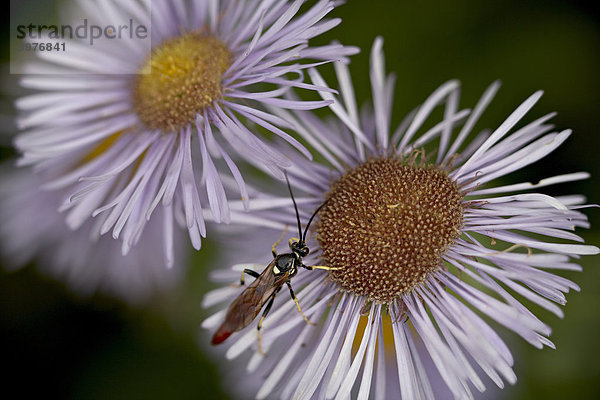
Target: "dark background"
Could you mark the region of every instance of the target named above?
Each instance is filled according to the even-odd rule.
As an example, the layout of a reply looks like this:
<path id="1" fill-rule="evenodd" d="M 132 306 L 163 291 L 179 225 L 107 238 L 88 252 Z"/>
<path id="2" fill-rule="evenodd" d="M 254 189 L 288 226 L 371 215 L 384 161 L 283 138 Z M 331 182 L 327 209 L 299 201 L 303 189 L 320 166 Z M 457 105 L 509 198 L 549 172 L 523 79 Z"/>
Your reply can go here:
<path id="1" fill-rule="evenodd" d="M 586 2 L 512 0 L 500 2 L 476 1 L 427 1 L 423 2 L 351 0 L 332 14 L 343 18 L 342 25 L 319 39 L 319 44 L 335 40 L 362 48 L 362 53 L 354 57 L 351 68 L 358 99 L 364 101 L 369 97 L 368 60 L 370 46 L 377 35 L 383 35 L 388 71 L 396 71 L 395 123 L 447 79 L 458 78 L 463 82 L 462 107 L 472 107 L 485 88 L 495 79 L 503 80 L 503 87 L 486 113 L 481 125 L 495 127 L 528 96 L 538 89 L 545 89 L 545 95 L 525 119 L 529 121 L 551 111 L 560 112 L 553 120 L 559 129 L 572 128 L 575 134 L 553 154 L 513 177 L 535 181 L 542 177 L 574 171 L 591 171 L 593 179 L 547 189 L 550 194 L 585 193 L 591 203 L 599 200 L 597 178 L 600 174 L 598 128 L 600 120 L 600 30 L 598 10 Z M 218 249 L 216 242 L 205 241 L 203 251 L 193 256 L 188 277 L 177 290 L 158 296 L 144 308 L 131 308 L 116 300 L 97 295 L 91 298 L 79 298 L 69 292 L 63 285 L 40 276 L 33 264 L 15 273 L 0 272 L 0 356 L 7 372 L 2 375 L 3 393 L 18 393 L 21 399 L 42 393 L 49 398 L 98 398 L 191 399 L 226 398 L 220 388 L 232 382 L 219 382 L 216 368 L 196 345 L 207 343 L 208 337 L 199 333 L 199 325 L 204 315 L 200 307 L 202 295 L 208 287 L 207 271 L 214 266 Z M 582 292 L 569 294 L 563 321 L 544 311 L 534 311 L 555 329 L 551 337 L 558 350 L 536 350 L 514 335 L 504 333 L 516 359 L 517 385 L 501 392 L 508 399 L 595 399 L 600 397 L 600 342 L 597 335 L 600 330 L 600 275 L 596 257 L 583 258 L 584 273 L 564 274 L 581 285 Z M 587 212 L 595 229 L 580 233 L 592 244 L 599 244 L 600 211 L 592 209 Z M 8 138 L 1 137 L 0 158 L 7 159 L 13 155 Z M 8 57 L 8 19 L 4 17 L 2 45 L 5 63 Z M 18 76 L 5 74 L 2 78 L 5 87 L 14 83 Z M 2 117 L 3 130 L 10 131 L 10 124 Z M 11 112 L 5 104 L 0 111 L 4 117 Z"/>

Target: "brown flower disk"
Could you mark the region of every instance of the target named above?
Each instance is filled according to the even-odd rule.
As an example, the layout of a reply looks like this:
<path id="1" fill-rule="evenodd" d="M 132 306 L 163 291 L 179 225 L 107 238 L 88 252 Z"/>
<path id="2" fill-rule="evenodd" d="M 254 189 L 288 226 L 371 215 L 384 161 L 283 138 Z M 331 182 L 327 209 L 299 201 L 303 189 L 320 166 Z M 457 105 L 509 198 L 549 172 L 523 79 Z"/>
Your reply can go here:
<path id="1" fill-rule="evenodd" d="M 333 184 L 326 204 L 319 214 L 319 225 L 317 229 L 317 238 L 323 251 L 322 256 L 326 265 L 343 269 L 330 271 L 331 278 L 346 290 L 378 302 L 388 302 L 424 281 L 427 275 L 441 265 L 441 255 L 459 235 L 463 216 L 462 196 L 458 185 L 447 176 L 445 172 L 434 166 L 416 166 L 397 158 L 379 158 L 368 161 L 348 172 Z"/>
<path id="2" fill-rule="evenodd" d="M 147 128 L 165 131 L 177 131 L 181 127 L 195 121 L 196 113 L 201 113 L 202 109 L 223 96 L 221 82 L 224 74 L 231 64 L 231 54 L 225 45 L 217 38 L 194 33 L 190 33 L 165 42 L 155 49 L 140 70 L 135 83 L 133 94 L 134 107 L 140 119 Z"/>

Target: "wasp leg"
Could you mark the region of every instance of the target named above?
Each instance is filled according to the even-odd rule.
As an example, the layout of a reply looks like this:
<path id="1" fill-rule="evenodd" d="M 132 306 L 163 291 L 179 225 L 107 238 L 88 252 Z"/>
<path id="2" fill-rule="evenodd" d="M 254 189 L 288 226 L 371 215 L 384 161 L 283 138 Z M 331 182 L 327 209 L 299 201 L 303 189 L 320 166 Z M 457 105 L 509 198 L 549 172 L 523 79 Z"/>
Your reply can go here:
<path id="1" fill-rule="evenodd" d="M 265 308 L 259 321 L 257 326 L 258 346 L 258 350 L 260 354 L 264 356 L 266 354 L 265 353 L 262 348 L 262 334 L 261 330 L 263 321 L 264 319 L 268 314 L 273 304 L 275 298 L 277 294 L 281 288 L 279 288 L 270 298 L 270 299 Z"/>
<path id="2" fill-rule="evenodd" d="M 244 269 L 241 276 L 240 281 L 240 285 L 242 285 L 242 287 L 245 283 L 245 274 L 251 275 L 252 277 L 257 278 L 261 275 L 257 272 L 253 270 L 249 269 Z"/>
<path id="3" fill-rule="evenodd" d="M 274 258 L 277 256 L 276 248 L 279 244 L 285 235 L 287 231 L 287 225 L 286 225 L 281 235 L 277 241 L 273 244 L 272 249 L 272 254 Z"/>
<path id="4" fill-rule="evenodd" d="M 305 315 L 302 310 L 298 300 L 292 288 L 291 284 L 289 280 L 287 280 L 286 283 L 289 289 L 290 293 L 291 296 L 296 305 L 298 310 L 306 322 L 310 325 L 316 325 L 316 324 L 310 321 Z"/>
<path id="5" fill-rule="evenodd" d="M 288 244 L 291 246 L 293 243 L 301 241 L 300 240 L 300 239 L 296 237 L 293 237 L 288 240 Z"/>
<path id="6" fill-rule="evenodd" d="M 303 264 L 300 265 L 303 267 L 309 270 L 317 269 L 330 270 L 339 270 L 344 268 L 342 267 L 338 267 L 320 266 L 307 266 Z"/>

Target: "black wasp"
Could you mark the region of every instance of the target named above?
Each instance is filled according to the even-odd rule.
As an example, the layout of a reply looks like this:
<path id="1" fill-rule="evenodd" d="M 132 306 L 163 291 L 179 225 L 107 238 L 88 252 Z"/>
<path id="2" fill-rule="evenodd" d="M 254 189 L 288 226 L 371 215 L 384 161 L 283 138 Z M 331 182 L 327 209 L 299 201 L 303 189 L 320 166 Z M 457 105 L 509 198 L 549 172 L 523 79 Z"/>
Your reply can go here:
<path id="1" fill-rule="evenodd" d="M 326 202 L 320 205 L 310 217 L 303 234 L 298 210 L 287 175 L 285 176 L 289 192 L 294 205 L 298 228 L 299 238 L 292 238 L 288 241 L 291 253 L 277 254 L 275 248 L 280 241 L 275 242 L 272 247 L 273 259 L 260 274 L 250 269 L 244 269 L 240 281 L 241 285 L 244 285 L 244 275 L 248 274 L 256 278 L 233 302 L 228 309 L 224 321 L 212 338 L 212 344 L 216 345 L 222 343 L 233 333 L 241 330 L 248 326 L 256 317 L 265 304 L 264 310 L 257 326 L 258 334 L 258 344 L 259 352 L 263 353 L 261 343 L 261 327 L 264 319 L 270 311 L 276 296 L 285 283 L 288 287 L 292 298 L 305 321 L 311 323 L 303 313 L 298 300 L 292 288 L 290 281 L 297 274 L 299 267 L 310 270 L 317 269 L 333 270 L 338 268 L 322 266 L 305 266 L 301 259 L 309 254 L 309 249 L 305 242 L 309 227 L 314 218 Z"/>

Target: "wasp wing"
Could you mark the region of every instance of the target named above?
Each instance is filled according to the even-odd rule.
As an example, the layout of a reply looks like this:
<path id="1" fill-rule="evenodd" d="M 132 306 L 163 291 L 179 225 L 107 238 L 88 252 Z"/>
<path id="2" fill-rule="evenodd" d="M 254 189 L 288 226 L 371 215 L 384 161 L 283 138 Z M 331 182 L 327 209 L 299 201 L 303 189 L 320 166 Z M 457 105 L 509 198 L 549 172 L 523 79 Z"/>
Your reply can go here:
<path id="1" fill-rule="evenodd" d="M 228 309 L 223 323 L 214 335 L 211 343 L 214 345 L 221 343 L 229 337 L 232 333 L 243 329 L 249 325 L 256 317 L 260 312 L 265 303 L 278 291 L 288 278 L 289 273 L 285 273 L 281 275 L 276 275 L 273 273 L 274 259 L 265 269 L 233 302 Z"/>

